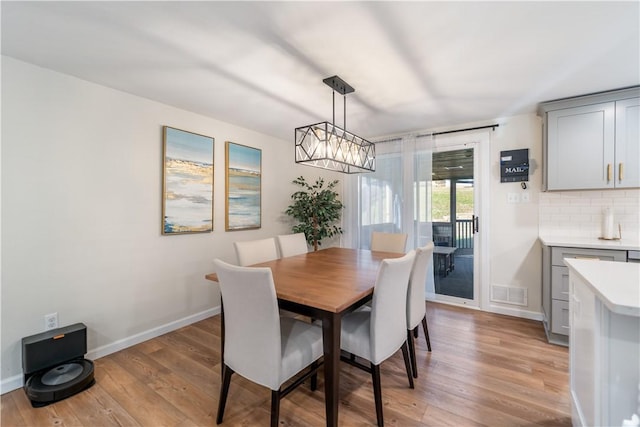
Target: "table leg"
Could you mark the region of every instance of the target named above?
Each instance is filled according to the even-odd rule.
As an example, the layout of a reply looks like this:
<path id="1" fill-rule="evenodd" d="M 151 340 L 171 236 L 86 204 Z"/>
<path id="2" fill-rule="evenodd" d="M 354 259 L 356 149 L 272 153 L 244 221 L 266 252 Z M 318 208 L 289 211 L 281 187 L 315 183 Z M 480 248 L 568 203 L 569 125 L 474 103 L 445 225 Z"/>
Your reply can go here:
<path id="1" fill-rule="evenodd" d="M 450 256 L 451 255 L 448 254 L 444 255 L 444 257 L 445 262 L 444 275 L 445 277 L 449 274 L 450 270 Z"/>
<path id="2" fill-rule="evenodd" d="M 336 313 L 329 313 L 323 320 L 323 336 L 324 358 L 325 392 L 326 416 L 326 425 L 334 427 L 338 425 L 339 382 L 340 362 L 340 346 L 341 316 Z"/>

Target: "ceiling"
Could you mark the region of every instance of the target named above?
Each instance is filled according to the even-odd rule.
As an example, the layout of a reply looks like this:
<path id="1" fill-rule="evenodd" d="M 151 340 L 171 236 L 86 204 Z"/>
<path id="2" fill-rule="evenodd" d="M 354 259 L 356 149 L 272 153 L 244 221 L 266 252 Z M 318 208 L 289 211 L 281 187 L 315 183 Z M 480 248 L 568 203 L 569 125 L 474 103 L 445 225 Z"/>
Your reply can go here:
<path id="1" fill-rule="evenodd" d="M 462 149 L 460 150 L 432 152 L 432 178 L 434 181 L 439 180 L 453 179 L 460 180 L 473 180 L 474 176 L 473 157 L 473 149 Z"/>
<path id="2" fill-rule="evenodd" d="M 109 87 L 285 139 L 293 139 L 293 128 L 332 119 L 331 89 L 321 80 L 336 74 L 357 90 L 347 97 L 347 129 L 367 139 L 483 121 L 534 111 L 538 102 L 640 84 L 640 2 L 222 2 L 0 2 L 2 54 Z M 336 103 L 336 125 L 343 126 L 342 101 L 339 94 Z"/>

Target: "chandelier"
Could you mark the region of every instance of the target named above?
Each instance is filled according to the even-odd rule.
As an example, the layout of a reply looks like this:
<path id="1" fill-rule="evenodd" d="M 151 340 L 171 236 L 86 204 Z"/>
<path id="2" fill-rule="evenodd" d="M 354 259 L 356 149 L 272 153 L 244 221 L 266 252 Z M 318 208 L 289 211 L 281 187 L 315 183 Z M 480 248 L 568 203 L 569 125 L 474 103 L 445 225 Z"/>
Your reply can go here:
<path id="1" fill-rule="evenodd" d="M 333 119 L 332 124 L 326 121 L 301 127 L 295 128 L 295 162 L 349 174 L 355 173 L 375 171 L 375 145 L 368 141 L 346 130 L 346 94 L 354 92 L 354 88 L 349 85 L 337 76 L 332 76 L 322 81 L 332 88 L 333 106 Z M 342 94 L 344 101 L 344 129 L 335 125 L 335 92 Z"/>

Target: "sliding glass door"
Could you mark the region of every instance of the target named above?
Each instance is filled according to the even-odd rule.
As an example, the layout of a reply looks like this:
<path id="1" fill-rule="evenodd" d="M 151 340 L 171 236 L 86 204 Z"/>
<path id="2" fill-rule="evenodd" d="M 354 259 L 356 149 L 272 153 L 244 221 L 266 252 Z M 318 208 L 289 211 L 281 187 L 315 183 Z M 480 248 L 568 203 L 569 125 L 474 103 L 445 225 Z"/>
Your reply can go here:
<path id="1" fill-rule="evenodd" d="M 463 147 L 439 147 L 434 149 L 432 160 L 433 179 L 431 185 L 432 204 L 431 215 L 435 248 L 434 252 L 434 278 L 436 299 L 466 304 L 470 302 L 477 303 L 477 290 L 475 253 L 477 249 L 476 239 L 478 224 L 478 213 L 476 208 L 477 190 L 475 183 L 475 144 L 467 144 Z"/>
<path id="2" fill-rule="evenodd" d="M 349 192 L 353 209 L 348 228 L 354 230 L 349 236 L 351 246 L 369 250 L 371 232 L 375 230 L 408 233 L 408 249 L 422 246 L 433 240 L 436 252 L 425 288 L 427 299 L 462 305 L 480 306 L 485 304 L 489 279 L 486 266 L 488 222 L 482 223 L 483 215 L 488 219 L 489 171 L 489 151 L 490 132 L 486 131 L 424 137 L 402 137 L 390 142 L 376 144 L 377 159 L 376 172 L 358 175 Z"/>

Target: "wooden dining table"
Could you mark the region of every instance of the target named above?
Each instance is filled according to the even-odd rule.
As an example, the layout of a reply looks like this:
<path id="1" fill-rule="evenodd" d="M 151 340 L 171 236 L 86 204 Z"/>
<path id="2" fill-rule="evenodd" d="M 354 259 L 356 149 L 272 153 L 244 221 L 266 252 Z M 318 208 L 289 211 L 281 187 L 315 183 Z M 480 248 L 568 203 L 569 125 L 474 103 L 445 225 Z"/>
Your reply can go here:
<path id="1" fill-rule="evenodd" d="M 379 265 L 383 259 L 400 257 L 404 254 L 332 247 L 318 251 L 253 265 L 253 267 L 271 267 L 280 308 L 314 318 L 322 321 L 324 357 L 324 366 L 326 417 L 326 426 L 338 426 L 341 318 L 345 315 L 370 300 L 372 296 Z M 217 281 L 217 275 L 212 273 L 205 276 L 210 280 Z"/>

